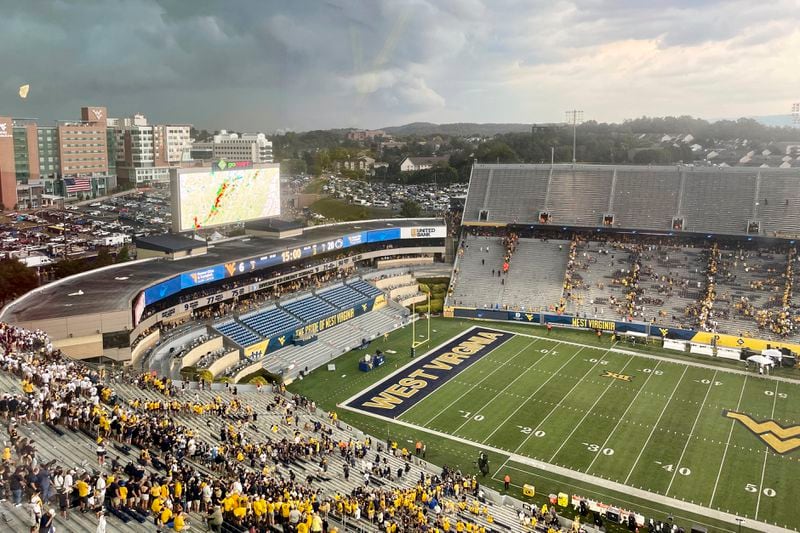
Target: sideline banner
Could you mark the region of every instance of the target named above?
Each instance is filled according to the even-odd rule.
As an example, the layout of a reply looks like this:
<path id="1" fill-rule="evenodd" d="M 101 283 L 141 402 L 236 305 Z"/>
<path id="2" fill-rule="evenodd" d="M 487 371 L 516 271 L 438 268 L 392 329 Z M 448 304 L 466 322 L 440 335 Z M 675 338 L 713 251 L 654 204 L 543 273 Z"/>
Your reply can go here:
<path id="1" fill-rule="evenodd" d="M 355 398 L 345 403 L 347 407 L 391 418 L 397 418 L 448 381 L 514 336 L 514 334 L 481 327 L 475 327 L 406 366 L 376 384 Z"/>
<path id="2" fill-rule="evenodd" d="M 748 349 L 758 352 L 768 348 L 787 348 L 795 353 L 800 353 L 800 344 L 777 340 L 767 340 L 724 334 L 697 331 L 641 322 L 632 322 L 578 317 L 564 314 L 519 312 L 496 309 L 484 309 L 453 307 L 447 307 L 444 312 L 446 317 L 520 322 L 538 324 L 549 324 L 579 329 L 601 330 L 607 332 L 623 333 L 630 332 L 643 333 L 650 336 L 679 341 L 689 341 L 694 343 L 733 349 Z"/>

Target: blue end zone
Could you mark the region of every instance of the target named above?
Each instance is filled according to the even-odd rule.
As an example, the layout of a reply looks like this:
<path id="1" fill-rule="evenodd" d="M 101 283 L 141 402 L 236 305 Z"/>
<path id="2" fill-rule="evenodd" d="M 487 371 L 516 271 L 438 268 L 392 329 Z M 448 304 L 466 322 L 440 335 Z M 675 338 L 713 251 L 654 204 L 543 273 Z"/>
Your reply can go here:
<path id="1" fill-rule="evenodd" d="M 344 404 L 350 408 L 390 418 L 397 418 L 448 381 L 514 336 L 515 334 L 481 327 L 475 327 L 414 361 Z"/>

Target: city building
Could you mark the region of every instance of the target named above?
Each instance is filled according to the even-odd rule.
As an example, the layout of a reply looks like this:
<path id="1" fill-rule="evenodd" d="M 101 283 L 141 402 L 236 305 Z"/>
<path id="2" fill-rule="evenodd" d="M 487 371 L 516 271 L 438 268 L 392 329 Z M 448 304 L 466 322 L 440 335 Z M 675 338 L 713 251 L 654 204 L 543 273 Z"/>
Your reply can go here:
<path id="1" fill-rule="evenodd" d="M 382 130 L 352 130 L 347 132 L 346 137 L 349 140 L 361 142 L 368 141 L 372 141 L 378 138 L 386 138 L 387 140 L 392 137 L 388 135 Z"/>
<path id="2" fill-rule="evenodd" d="M 17 194 L 16 190 L 17 184 L 15 165 L 15 159 L 13 135 L 13 120 L 9 117 L 0 117 L 0 203 L 3 209 L 13 209 L 17 204 Z"/>
<path id="3" fill-rule="evenodd" d="M 80 120 L 58 120 L 55 126 L 40 126 L 35 119 L 0 117 L 0 204 L 6 209 L 26 209 L 58 204 L 64 201 L 84 199 L 110 194 L 117 187 L 117 175 L 135 186 L 148 185 L 154 182 L 168 183 L 170 169 L 190 159 L 190 125 L 177 124 L 163 125 L 149 125 L 146 117 L 140 114 L 120 119 L 107 117 L 106 107 L 89 106 L 82 108 Z"/>
<path id="4" fill-rule="evenodd" d="M 106 107 L 82 107 L 80 121 L 60 121 L 57 126 L 60 164 L 60 175 L 65 176 L 72 176 L 92 174 L 107 174 L 108 170 L 106 119 Z"/>
<path id="5" fill-rule="evenodd" d="M 403 172 L 409 172 L 429 169 L 439 165 L 443 166 L 448 164 L 449 158 L 448 156 L 435 156 L 433 157 L 408 157 L 404 158 L 400 165 L 400 170 Z"/>
<path id="6" fill-rule="evenodd" d="M 171 124 L 160 126 L 163 130 L 162 135 L 164 150 L 164 160 L 171 165 L 178 165 L 185 161 L 190 160 L 191 140 L 191 125 L 185 124 L 181 125 Z"/>
<path id="7" fill-rule="evenodd" d="M 132 117 L 112 120 L 108 136 L 114 139 L 114 154 L 116 174 L 121 181 L 137 187 L 159 183 L 168 183 L 170 170 L 188 159 L 191 146 L 190 137 L 191 125 L 150 125 L 144 115 L 137 114 Z"/>
<path id="8" fill-rule="evenodd" d="M 212 142 L 198 142 L 191 145 L 192 156 L 198 159 L 206 159 L 210 152 L 210 159 L 224 159 L 234 161 L 250 161 L 254 163 L 273 163 L 272 141 L 268 141 L 264 133 L 248 134 L 242 134 L 230 133 L 222 129 L 218 134 L 214 134 Z"/>
<path id="9" fill-rule="evenodd" d="M 375 159 L 364 155 L 358 156 L 360 157 L 339 162 L 338 168 L 353 171 L 360 171 L 364 172 L 368 175 L 374 175 Z"/>

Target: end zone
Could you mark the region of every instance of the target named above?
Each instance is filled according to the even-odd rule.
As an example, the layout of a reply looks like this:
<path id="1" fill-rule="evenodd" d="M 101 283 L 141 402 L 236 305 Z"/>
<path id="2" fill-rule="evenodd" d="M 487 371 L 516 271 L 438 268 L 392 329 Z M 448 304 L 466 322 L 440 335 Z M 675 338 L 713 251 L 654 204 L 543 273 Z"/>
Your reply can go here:
<path id="1" fill-rule="evenodd" d="M 513 337 L 514 333 L 479 326 L 475 326 L 410 362 L 382 380 L 343 402 L 342 406 L 349 409 L 383 417 L 394 419 L 400 416 L 413 406 L 483 357 Z"/>

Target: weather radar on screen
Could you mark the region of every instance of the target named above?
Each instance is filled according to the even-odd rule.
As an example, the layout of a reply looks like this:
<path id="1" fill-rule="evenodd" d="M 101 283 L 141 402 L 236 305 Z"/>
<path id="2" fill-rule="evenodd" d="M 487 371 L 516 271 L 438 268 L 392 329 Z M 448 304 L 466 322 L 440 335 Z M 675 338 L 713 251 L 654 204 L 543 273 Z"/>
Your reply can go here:
<path id="1" fill-rule="evenodd" d="M 236 167 L 221 169 L 217 167 L 207 170 L 182 173 L 178 176 L 178 200 L 180 231 L 188 231 L 252 220 L 278 216 L 280 212 L 280 193 L 279 170 L 277 166 L 240 168 Z"/>

